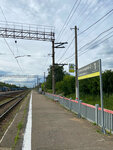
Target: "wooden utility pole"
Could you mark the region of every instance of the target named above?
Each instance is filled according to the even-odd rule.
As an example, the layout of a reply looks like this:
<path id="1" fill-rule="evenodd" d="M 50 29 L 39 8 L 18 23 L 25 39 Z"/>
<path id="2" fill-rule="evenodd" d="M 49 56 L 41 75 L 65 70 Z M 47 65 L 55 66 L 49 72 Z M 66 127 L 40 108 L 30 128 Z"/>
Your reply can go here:
<path id="1" fill-rule="evenodd" d="M 38 82 L 38 80 L 39 80 L 37 75 L 37 88 L 39 83 Z"/>
<path id="2" fill-rule="evenodd" d="M 52 86 L 53 94 L 55 94 L 55 71 L 54 73 L 55 69 L 55 64 L 54 66 L 55 62 L 55 58 L 54 45 L 54 40 L 52 40 Z"/>
<path id="3" fill-rule="evenodd" d="M 55 53 L 54 49 L 57 48 L 66 48 L 62 45 L 67 44 L 69 43 L 66 42 L 54 43 L 54 40 L 52 40 L 52 90 L 54 95 L 55 93 L 55 64 L 56 66 L 55 61 Z M 64 63 L 64 65 L 65 65 L 65 64 Z"/>
<path id="4" fill-rule="evenodd" d="M 77 26 L 75 26 L 75 73 L 76 81 L 75 88 L 76 100 L 79 100 L 79 87 L 78 74 L 78 57 L 77 44 Z"/>
<path id="5" fill-rule="evenodd" d="M 45 83 L 46 85 L 45 76 L 45 71 L 44 74 L 44 95 L 46 91 L 46 86 Z"/>

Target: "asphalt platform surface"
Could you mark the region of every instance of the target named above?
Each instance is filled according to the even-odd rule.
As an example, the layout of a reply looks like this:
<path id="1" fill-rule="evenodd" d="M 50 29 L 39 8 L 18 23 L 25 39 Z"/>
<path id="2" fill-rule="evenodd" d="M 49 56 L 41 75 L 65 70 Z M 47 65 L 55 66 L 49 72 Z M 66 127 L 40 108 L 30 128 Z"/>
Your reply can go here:
<path id="1" fill-rule="evenodd" d="M 33 94 L 32 103 L 32 150 L 113 150 L 113 136 L 104 135 L 99 132 L 97 127 L 96 127 L 91 123 L 84 119 L 80 119 L 73 113 L 72 113 L 64 108 L 57 102 L 55 102 L 49 99 L 43 95 L 38 94 L 37 92 L 33 91 L 32 94 Z"/>

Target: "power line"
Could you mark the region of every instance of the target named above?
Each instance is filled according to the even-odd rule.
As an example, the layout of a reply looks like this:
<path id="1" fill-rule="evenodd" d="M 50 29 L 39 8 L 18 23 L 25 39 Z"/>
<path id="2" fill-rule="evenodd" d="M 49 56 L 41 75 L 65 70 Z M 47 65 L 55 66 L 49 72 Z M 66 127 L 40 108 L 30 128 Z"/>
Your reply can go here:
<path id="1" fill-rule="evenodd" d="M 109 15 L 108 16 L 112 15 L 110 14 L 112 10 L 109 12 L 101 18 L 98 20 L 99 23 L 100 19 L 103 20 L 101 19 L 105 18 L 104 20 L 104 22 L 106 18 L 105 17 L 105 16 Z M 88 27 L 90 28 L 87 28 L 87 30 L 92 27 L 92 26 L 92 25 Z M 82 34 L 81 32 L 79 35 Z M 95 24 L 97 23 L 96 21 Z M 94 25 L 94 24 L 93 23 L 93 25 Z M 85 30 L 84 31 L 85 33 Z M 90 31 L 90 33 L 91 33 L 91 32 Z M 66 51 L 67 53 L 67 50 Z M 63 55 L 62 54 L 62 56 L 63 56 Z"/>
<path id="2" fill-rule="evenodd" d="M 15 56 L 13 52 L 6 39 L 3 37 L 6 44 L 14 57 L 21 71 L 23 72 L 23 71 L 18 61 L 15 57 Z M 4 17 L 7 24 L 8 24 L 7 20 L 3 11 L 2 7 L 0 6 L 1 11 Z"/>
<path id="3" fill-rule="evenodd" d="M 94 46 L 97 46 L 101 44 L 107 40 L 113 37 L 113 35 L 112 35 L 106 39 L 102 41 L 96 45 Z M 83 53 L 78 56 L 80 56 L 86 53 L 89 49 L 88 50 L 83 52 Z"/>
<path id="4" fill-rule="evenodd" d="M 1 6 L 0 7 L 1 11 L 4 17 L 7 24 L 8 24 L 6 17 Z"/>
<path id="5" fill-rule="evenodd" d="M 88 4 L 88 0 L 85 0 L 87 1 L 83 4 L 85 5 L 84 8 L 86 8 L 81 10 L 81 12 L 79 9 L 80 14 L 79 12 L 78 15 L 76 19 L 76 24 L 78 20 L 79 22 L 80 18 L 79 20 L 80 16 L 82 16 L 82 14 L 84 14 L 87 10 L 89 7 L 91 3 L 92 5 L 92 1 L 88 6 L 87 2 Z M 74 24 L 75 24 L 73 21 L 72 27 L 73 25 Z M 86 22 L 86 17 L 85 20 Z M 82 12 L 82 10 L 83 10 L 83 11 Z M 74 18 L 74 20 L 75 20 L 75 19 Z"/>
<path id="6" fill-rule="evenodd" d="M 109 31 L 112 29 L 113 29 L 113 27 L 112 27 L 108 29 L 99 34 L 98 36 L 89 42 L 87 43 L 79 49 L 79 51 L 83 49 L 85 47 L 93 42 L 99 38 L 100 36 Z"/>
<path id="7" fill-rule="evenodd" d="M 96 27 L 91 31 L 89 31 L 91 32 L 86 35 L 85 36 L 84 39 L 80 40 L 80 44 L 81 43 L 86 39 L 85 37 L 87 37 L 94 31 L 96 31 L 94 30 L 98 27 L 94 26 Z M 101 24 L 107 19 L 108 19 L 108 17 L 109 17 L 113 14 L 108 14 L 108 15 L 107 18 L 104 18 L 103 21 L 102 21 L 98 24 L 99 28 Z"/>
<path id="8" fill-rule="evenodd" d="M 79 49 L 79 53 L 81 49 L 83 49 L 83 47 L 84 47 L 90 43 L 90 44 L 100 37 L 102 35 L 107 32 L 110 31 L 111 29 L 113 29 L 113 27 L 110 28 L 108 30 L 106 30 L 100 34 L 94 39 L 92 41 L 84 45 L 84 46 L 81 47 L 81 48 Z M 113 37 L 113 35 L 110 36 L 111 36 L 105 39 L 104 39 L 106 36 L 110 35 L 113 31 L 104 36 L 103 38 L 101 38 L 98 42 L 100 41 L 101 42 L 94 46 L 96 46 L 102 44 L 104 41 L 108 40 L 109 38 Z M 85 53 L 89 50 L 89 48 L 91 47 L 91 45 L 83 51 L 83 53 L 79 54 L 79 56 L 83 55 Z M 75 53 L 73 53 L 72 55 L 64 59 L 62 62 L 64 62 L 66 60 L 70 59 L 71 58 L 74 57 Z M 104 39 L 103 41 L 100 40 Z M 86 50 L 88 50 L 86 51 Z"/>
<path id="9" fill-rule="evenodd" d="M 14 54 L 8 43 L 6 39 L 4 37 L 4 40 L 9 49 L 14 57 L 21 71 L 23 72 L 23 71 L 17 59 L 16 59 Z"/>
<path id="10" fill-rule="evenodd" d="M 79 20 L 80 16 L 82 16 L 82 14 L 84 14 L 87 10 L 92 2 L 88 5 L 87 2 L 88 4 L 88 0 L 86 0 L 85 4 L 83 5 L 85 5 L 83 10 L 82 8 L 83 11 L 80 11 L 80 12 L 77 17 L 76 20 Z M 85 19 L 86 19 L 86 18 L 85 17 Z"/>
<path id="11" fill-rule="evenodd" d="M 112 33 L 113 33 L 113 31 L 111 32 L 102 38 L 98 41 L 96 42 L 98 42 L 95 46 L 95 47 L 101 44 L 107 40 L 113 37 L 113 35 L 112 35 L 109 37 L 108 38 L 104 39 L 106 36 L 107 36 Z M 86 53 L 87 52 L 88 52 L 92 45 L 91 45 L 87 48 L 80 54 L 78 55 L 80 56 Z M 72 55 L 66 59 L 72 58 L 70 57 L 74 56 L 74 52 L 73 55 Z M 101 41 L 103 38 L 104 40 L 102 41 Z M 100 41 L 100 42 L 99 43 L 99 41 Z M 80 52 L 80 49 L 79 50 Z"/>
<path id="12" fill-rule="evenodd" d="M 79 34 L 77 35 L 79 35 L 85 32 L 89 29 L 100 21 L 108 15 L 113 11 L 113 9 L 111 10 L 106 14 L 94 23 L 91 25 L 86 29 Z M 65 52 L 66 53 L 68 49 L 66 49 L 66 50 L 61 57 L 62 58 L 64 54 L 65 56 Z M 60 60 L 60 59 L 59 58 L 59 60 Z"/>
<path id="13" fill-rule="evenodd" d="M 92 4 L 96 2 L 92 2 L 88 4 L 90 5 L 87 4 L 88 0 L 86 0 L 85 4 L 83 5 L 85 5 L 84 8 L 86 9 L 82 9 L 80 12 L 79 14 L 78 12 L 78 15 L 76 19 L 76 24 L 78 20 L 79 22 L 80 18 L 79 20 L 80 16 L 82 16 L 82 14 L 84 14 L 90 6 Z M 85 22 L 87 22 L 86 17 L 85 18 Z M 73 23 L 75 24 L 74 21 Z M 86 6 L 86 7 L 85 8 L 85 6 Z M 82 12 L 82 10 L 83 10 L 83 11 Z M 91 12 L 92 12 L 92 11 L 91 10 Z M 90 14 L 91 14 L 91 13 L 90 12 Z M 75 19 L 74 18 L 74 20 L 75 20 Z"/>
<path id="14" fill-rule="evenodd" d="M 112 33 L 113 33 L 113 31 L 112 31 L 106 35 L 96 42 L 100 43 L 98 42 L 104 39 L 104 38 L 108 36 Z M 89 47 L 85 49 L 86 50 L 91 47 L 92 47 L 93 44 L 94 45 L 93 41 L 94 42 L 93 40 L 92 43 L 92 45 L 89 46 Z M 82 51 L 80 52 L 82 53 L 84 50 Z"/>
<path id="15" fill-rule="evenodd" d="M 76 21 L 78 19 L 78 17 L 80 17 L 84 11 L 86 11 L 89 8 L 90 4 L 87 7 L 84 7 L 85 9 L 83 11 L 80 11 L 79 15 L 77 16 Z M 69 48 L 70 46 L 66 50 L 59 59 L 58 61 L 63 57 L 63 55 L 65 55 L 65 54 Z M 86 2 L 85 2 L 86 4 L 85 5 L 86 6 L 87 3 L 88 2 L 88 0 L 86 0 Z M 70 37 L 72 37 L 73 34 Z M 67 41 L 68 39 L 66 41 Z M 82 13 L 81 12 L 82 12 Z M 70 38 L 69 38 L 70 39 Z M 73 40 L 74 40 L 74 39 Z"/>
<path id="16" fill-rule="evenodd" d="M 92 9 L 89 14 L 85 17 L 84 18 L 79 24 L 80 25 L 78 25 L 80 29 L 82 27 L 80 27 L 82 23 L 83 26 L 83 22 L 88 22 L 88 21 L 91 15 L 91 18 L 93 14 L 98 10 L 100 10 L 100 8 L 104 5 L 100 5 L 96 11 L 94 8 L 94 12 Z M 94 5 L 92 4 L 96 2 L 94 1 L 89 4 L 87 10 L 91 4 Z M 97 3 L 96 6 L 97 8 Z"/>
<path id="17" fill-rule="evenodd" d="M 44 67 L 45 65 L 45 67 L 44 71 L 46 69 L 49 58 L 49 56 L 47 57 Z"/>
<path id="18" fill-rule="evenodd" d="M 72 57 L 76 55 L 75 54 L 74 52 L 72 55 L 66 58 L 62 61 L 63 63 L 66 59 L 67 60 Z M 62 62 L 60 62 L 60 63 L 61 63 Z"/>
<path id="19" fill-rule="evenodd" d="M 111 14 L 113 10 L 112 8 L 109 12 L 108 12 L 98 20 L 87 28 L 78 35 L 80 35 L 87 31 L 88 30 L 93 26 L 99 22 L 106 17 L 106 16 L 111 15 Z M 70 58 L 74 56 L 74 52 L 70 57 L 68 57 L 65 59 L 64 60 L 70 59 Z M 65 52 L 67 52 L 67 48 L 66 51 Z M 63 57 L 62 55 L 61 59 Z M 98 37 L 95 39 L 96 40 Z M 85 44 L 84 47 L 86 46 Z M 106 30 L 105 32 L 107 32 Z M 103 34 L 102 32 L 101 34 Z M 99 36 L 101 36 L 100 34 Z M 88 42 L 87 44 L 89 44 Z M 91 40 L 91 42 L 92 42 L 92 41 Z M 64 53 L 64 54 L 65 54 L 66 53 Z"/>
<path id="20" fill-rule="evenodd" d="M 62 31 L 66 24 L 73 10 L 76 5 L 76 3 L 79 1 L 77 0 L 76 0 L 69 14 L 67 18 L 60 31 L 57 37 L 57 40 L 60 35 L 61 35 Z"/>
<path id="21" fill-rule="evenodd" d="M 75 38 L 76 37 L 74 37 L 69 45 L 65 51 L 62 55 L 57 61 L 57 62 L 61 61 L 59 60 L 63 58 L 61 57 L 65 57 L 64 56 L 72 44 Z"/>
<path id="22" fill-rule="evenodd" d="M 94 30 L 95 32 L 96 27 L 97 28 L 96 25 L 92 31 L 89 32 L 91 33 L 88 33 L 88 34 L 84 36 L 84 39 L 80 41 L 80 43 L 84 41 L 86 36 L 87 38 Z M 99 23 L 98 26 L 100 27 L 101 24 L 107 19 L 108 19 L 109 16 L 110 18 L 111 14 L 109 14 L 106 19 L 105 17 L 104 20 Z"/>
<path id="23" fill-rule="evenodd" d="M 107 40 L 113 37 L 113 35 L 111 35 L 111 36 L 107 38 L 102 41 L 99 42 L 101 43 L 97 43 L 95 46 L 95 47 L 101 44 Z M 92 45 L 88 48 L 87 48 L 80 54 L 78 55 L 80 56 L 84 54 L 88 51 L 89 51 Z M 113 33 L 113 30 L 112 32 L 109 34 Z M 101 41 L 103 38 L 105 37 L 101 38 Z M 105 38 L 107 36 L 106 34 Z"/>
<path id="24" fill-rule="evenodd" d="M 74 14 L 75 14 L 76 11 L 76 12 L 81 2 L 81 0 L 79 0 L 79 1 L 77 0 L 75 3 L 72 10 L 71 10 L 72 11 L 74 9 L 75 5 L 76 5 L 76 7 L 72 14 L 71 14 L 71 11 L 63 27 L 61 33 L 60 33 L 59 39 L 61 38 L 66 29 L 66 28 Z M 63 53 L 63 55 L 61 56 L 61 58 L 59 58 L 59 60 L 63 57 L 63 55 L 65 55 L 65 54 L 69 48 L 66 49 L 66 51 Z M 69 47 L 72 45 L 69 45 Z M 77 2 L 78 2 L 78 5 Z M 64 28 L 64 30 L 63 29 Z M 71 43 L 71 44 L 73 44 Z M 76 4 L 77 4 L 77 5 Z M 73 39 L 74 40 L 74 39 Z M 72 41 L 71 42 L 72 42 Z"/>
<path id="25" fill-rule="evenodd" d="M 88 30 L 99 22 L 103 19 L 108 15 L 113 12 L 113 9 L 112 9 L 103 16 L 91 25 L 80 33 L 77 35 L 80 35 L 87 31 Z"/>
<path id="26" fill-rule="evenodd" d="M 71 45 L 74 39 L 75 38 L 73 38 L 70 44 L 63 54 L 62 55 L 58 60 L 58 61 L 64 56 Z M 87 1 L 88 1 L 89 0 L 87 0 Z M 79 2 L 79 4 L 80 4 L 80 3 Z M 79 6 L 79 5 L 78 4 L 78 6 Z M 79 16 L 80 16 L 80 15 L 79 14 Z"/>
<path id="27" fill-rule="evenodd" d="M 81 0 L 79 0 L 79 3 L 78 0 L 77 1 L 78 3 L 76 7 L 71 16 L 67 22 L 64 28 L 64 30 L 62 30 L 62 32 L 59 39 L 60 39 L 66 29 L 66 28 L 70 21 L 73 16 L 78 8 L 81 2 Z"/>

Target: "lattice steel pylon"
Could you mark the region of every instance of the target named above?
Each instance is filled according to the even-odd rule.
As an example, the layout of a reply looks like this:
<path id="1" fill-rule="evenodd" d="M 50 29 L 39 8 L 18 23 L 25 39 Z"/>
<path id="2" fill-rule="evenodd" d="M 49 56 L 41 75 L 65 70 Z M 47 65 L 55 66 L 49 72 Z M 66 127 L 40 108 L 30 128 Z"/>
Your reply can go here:
<path id="1" fill-rule="evenodd" d="M 54 40 L 55 40 L 55 28 L 52 26 L 48 26 L 36 25 L 30 24 L 32 25 L 26 24 L 17 23 L 7 22 L 0 22 L 0 37 L 3 38 L 9 38 L 20 39 L 33 40 L 46 41 L 50 41 L 50 42 Z"/>

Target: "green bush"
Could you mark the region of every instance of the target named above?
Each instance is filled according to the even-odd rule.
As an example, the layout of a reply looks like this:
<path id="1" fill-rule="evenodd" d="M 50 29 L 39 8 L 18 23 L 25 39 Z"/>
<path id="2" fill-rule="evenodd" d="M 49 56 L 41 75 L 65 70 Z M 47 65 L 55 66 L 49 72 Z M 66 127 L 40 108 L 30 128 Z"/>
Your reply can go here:
<path id="1" fill-rule="evenodd" d="M 56 90 L 62 93 L 64 93 L 64 96 L 68 95 L 72 93 L 74 93 L 75 89 L 75 77 L 69 75 L 65 75 L 63 79 L 63 81 L 57 82 L 56 85 Z"/>

